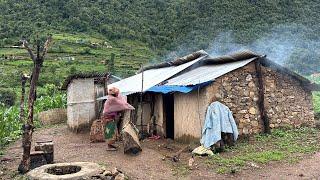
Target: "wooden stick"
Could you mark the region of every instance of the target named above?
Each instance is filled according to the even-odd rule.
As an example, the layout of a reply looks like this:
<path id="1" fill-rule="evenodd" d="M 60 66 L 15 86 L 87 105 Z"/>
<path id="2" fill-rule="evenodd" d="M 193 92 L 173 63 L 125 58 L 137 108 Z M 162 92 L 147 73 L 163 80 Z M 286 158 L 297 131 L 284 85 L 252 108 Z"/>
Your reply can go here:
<path id="1" fill-rule="evenodd" d="M 23 39 L 22 41 L 21 39 L 22 45 L 22 47 L 27 50 L 32 60 L 35 62 L 35 57 L 30 47 L 29 46 L 28 42 L 26 41 L 28 40 Z"/>
<path id="2" fill-rule="evenodd" d="M 180 156 L 183 151 L 187 150 L 190 146 L 191 145 L 188 145 L 184 147 L 180 150 L 174 155 L 173 154 L 172 161 L 177 162 L 180 160 Z"/>
<path id="3" fill-rule="evenodd" d="M 142 80 L 141 89 L 140 100 L 141 114 L 140 120 L 141 124 L 140 123 L 141 130 L 142 134 L 144 129 L 143 126 L 143 91 L 144 85 L 143 87 L 144 79 L 144 71 L 142 71 Z M 142 70 L 143 69 L 143 65 L 141 65 Z"/>
<path id="4" fill-rule="evenodd" d="M 45 56 L 46 56 L 50 45 L 52 41 L 52 35 L 48 35 L 46 42 L 45 42 L 42 54 L 41 59 L 44 60 Z"/>
<path id="5" fill-rule="evenodd" d="M 258 103 L 260 114 L 262 120 L 264 125 L 264 133 L 266 133 L 270 134 L 271 132 L 270 128 L 270 124 L 269 120 L 265 111 L 264 100 L 264 90 L 263 73 L 261 67 L 260 59 L 261 60 L 263 59 L 261 58 L 260 58 L 255 61 L 256 76 L 257 74 L 258 84 L 259 98 Z"/>

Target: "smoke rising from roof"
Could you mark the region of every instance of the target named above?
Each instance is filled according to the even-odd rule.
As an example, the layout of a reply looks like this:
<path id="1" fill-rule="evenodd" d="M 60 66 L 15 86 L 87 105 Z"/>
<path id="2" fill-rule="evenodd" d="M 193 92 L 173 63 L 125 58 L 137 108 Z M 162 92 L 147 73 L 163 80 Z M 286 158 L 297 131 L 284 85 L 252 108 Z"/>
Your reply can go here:
<path id="1" fill-rule="evenodd" d="M 250 43 L 243 43 L 238 41 L 234 34 L 235 31 L 230 30 L 219 34 L 206 44 L 204 40 L 199 41 L 194 34 L 197 34 L 196 31 L 190 32 L 191 35 L 187 37 L 183 41 L 175 50 L 168 53 L 160 59 L 170 61 L 176 58 L 181 57 L 201 49 L 203 49 L 213 57 L 225 55 L 238 51 L 247 49 L 253 51 L 258 54 L 267 55 L 267 58 L 283 66 L 302 74 L 308 75 L 316 72 L 320 72 L 320 38 L 314 34 L 318 34 L 318 30 L 307 27 L 300 24 L 284 24 L 275 26 L 255 40 Z M 158 58 L 150 62 L 155 63 L 159 62 Z"/>
<path id="2" fill-rule="evenodd" d="M 207 50 L 208 53 L 212 56 L 218 56 L 228 54 L 232 52 L 247 49 L 249 49 L 257 53 L 262 55 L 266 54 L 269 59 L 281 65 L 292 69 L 293 68 L 301 63 L 310 63 L 309 70 L 297 70 L 304 73 L 300 71 L 305 71 L 307 73 L 316 71 L 320 71 L 320 67 L 314 67 L 320 60 L 320 39 L 310 39 L 310 32 L 313 32 L 304 26 L 295 24 L 291 24 L 289 25 L 279 25 L 273 28 L 264 36 L 258 39 L 250 44 L 243 44 L 236 42 L 232 31 L 221 33 L 216 37 L 214 39 Z M 293 58 L 297 59 L 296 61 L 292 61 Z M 308 68 L 308 65 L 305 66 Z"/>

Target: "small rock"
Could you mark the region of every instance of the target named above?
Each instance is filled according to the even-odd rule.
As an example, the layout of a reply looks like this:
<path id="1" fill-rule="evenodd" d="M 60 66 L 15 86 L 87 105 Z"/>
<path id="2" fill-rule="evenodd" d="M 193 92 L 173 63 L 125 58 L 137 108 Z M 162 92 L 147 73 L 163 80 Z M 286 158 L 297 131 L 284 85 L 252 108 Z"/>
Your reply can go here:
<path id="1" fill-rule="evenodd" d="M 253 115 L 257 114 L 256 113 L 256 109 L 253 107 L 252 106 L 249 110 L 249 113 Z"/>
<path id="2" fill-rule="evenodd" d="M 240 119 L 239 122 L 241 123 L 245 123 L 247 121 L 244 119 Z"/>
<path id="3" fill-rule="evenodd" d="M 252 79 L 252 75 L 250 74 L 246 76 L 246 81 L 251 81 Z"/>
<path id="4" fill-rule="evenodd" d="M 249 132 L 248 128 L 244 127 L 242 132 L 244 133 L 242 134 L 249 134 Z"/>
<path id="5" fill-rule="evenodd" d="M 254 82 L 251 82 L 247 85 L 252 88 L 256 86 L 255 85 Z"/>
<path id="6" fill-rule="evenodd" d="M 255 168 L 262 168 L 260 166 L 256 165 L 256 164 L 251 162 L 249 165 Z"/>
<path id="7" fill-rule="evenodd" d="M 253 127 L 257 127 L 259 124 L 257 121 L 253 121 L 252 124 Z"/>
<path id="8" fill-rule="evenodd" d="M 189 160 L 188 163 L 188 165 L 191 169 L 193 165 L 195 160 L 194 159 L 193 155 Z"/>
<path id="9" fill-rule="evenodd" d="M 102 175 L 105 176 L 112 176 L 114 174 L 110 171 L 106 170 L 107 171 L 104 171 Z"/>
<path id="10" fill-rule="evenodd" d="M 112 171 L 112 175 L 115 177 L 116 176 L 121 172 L 116 168 L 115 167 Z"/>
<path id="11" fill-rule="evenodd" d="M 242 110 L 238 112 L 241 114 L 246 114 L 247 112 L 247 110 Z"/>
<path id="12" fill-rule="evenodd" d="M 125 175 L 121 173 L 119 173 L 115 178 L 115 180 L 125 180 Z"/>

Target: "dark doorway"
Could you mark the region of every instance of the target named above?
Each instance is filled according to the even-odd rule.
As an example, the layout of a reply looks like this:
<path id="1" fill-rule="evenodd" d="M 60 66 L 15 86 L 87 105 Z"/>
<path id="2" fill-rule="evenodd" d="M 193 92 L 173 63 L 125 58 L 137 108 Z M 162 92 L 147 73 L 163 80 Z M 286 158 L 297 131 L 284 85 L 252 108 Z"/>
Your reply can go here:
<path id="1" fill-rule="evenodd" d="M 174 139 L 174 95 L 172 94 L 167 94 L 163 95 L 163 105 L 164 113 L 166 128 L 166 137 L 169 138 Z"/>

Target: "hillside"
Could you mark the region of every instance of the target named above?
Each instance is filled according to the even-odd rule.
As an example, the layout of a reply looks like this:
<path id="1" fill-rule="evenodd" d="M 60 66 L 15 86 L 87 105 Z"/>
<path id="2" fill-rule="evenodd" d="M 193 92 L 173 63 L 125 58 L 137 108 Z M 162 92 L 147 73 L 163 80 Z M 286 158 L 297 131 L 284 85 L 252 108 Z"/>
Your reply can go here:
<path id="1" fill-rule="evenodd" d="M 55 43 L 50 50 L 48 61 L 46 61 L 42 77 L 48 83 L 59 85 L 66 75 L 76 71 L 105 71 L 103 61 L 109 58 L 111 53 L 116 53 L 116 75 L 124 77 L 132 74 L 141 64 L 165 59 L 185 54 L 200 49 L 204 49 L 213 54 L 217 55 L 244 48 L 249 48 L 263 54 L 292 69 L 304 74 L 320 71 L 320 63 L 319 59 L 320 45 L 319 37 L 320 33 L 320 6 L 318 2 L 305 0 L 283 1 L 274 0 L 268 1 L 245 0 L 208 1 L 202 0 L 192 1 L 180 0 L 176 1 L 116 0 L 105 1 L 99 0 L 71 0 L 63 1 L 51 0 L 47 1 L 39 0 L 20 1 L 16 0 L 0 0 L 0 56 L 3 60 L 1 70 L 1 87 L 13 87 L 19 85 L 16 73 L 30 69 L 31 64 L 25 51 L 20 49 L 2 48 L 17 45 L 21 37 L 26 37 L 31 40 L 38 34 L 43 35 L 49 33 L 54 34 Z M 14 81 L 4 79 L 13 75 Z"/>
<path id="2" fill-rule="evenodd" d="M 145 44 L 138 41 L 134 41 L 120 40 L 116 42 L 109 41 L 102 37 L 98 36 L 88 36 L 84 34 L 53 34 L 53 40 L 54 42 L 49 51 L 47 59 L 44 63 L 41 74 L 39 85 L 41 86 L 45 84 L 53 84 L 60 86 L 63 81 L 69 74 L 73 74 L 79 72 L 105 72 L 107 68 L 105 64 L 111 57 L 111 53 L 115 54 L 115 68 L 117 76 L 127 76 L 132 74 L 144 63 L 148 62 L 149 59 L 153 57 L 153 53 Z M 17 48 L 1 48 L 0 52 L 3 58 L 1 64 L 0 73 L 1 79 L 0 84 L 2 88 L 13 88 L 20 85 L 19 73 L 24 72 L 29 73 L 33 65 L 26 50 Z"/>

